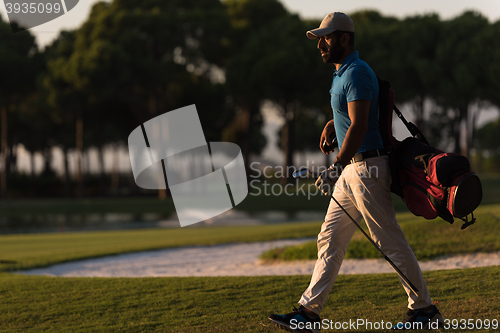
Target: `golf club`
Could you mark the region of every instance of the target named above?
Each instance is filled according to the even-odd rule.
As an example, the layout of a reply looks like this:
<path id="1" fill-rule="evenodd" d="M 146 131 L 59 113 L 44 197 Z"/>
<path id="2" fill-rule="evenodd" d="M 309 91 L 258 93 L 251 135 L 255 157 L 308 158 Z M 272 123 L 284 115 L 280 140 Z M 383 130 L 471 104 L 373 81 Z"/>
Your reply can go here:
<path id="1" fill-rule="evenodd" d="M 331 197 L 343 211 L 351 220 L 358 228 L 363 234 L 373 245 L 384 258 L 396 272 L 398 275 L 418 297 L 418 290 L 391 260 L 388 256 L 384 254 L 382 250 L 351 216 L 342 206 L 335 198 L 332 193 Z M 320 176 L 312 172 L 306 167 L 302 167 L 293 172 L 292 177 L 296 178 L 304 176 L 310 176 L 316 178 Z"/>

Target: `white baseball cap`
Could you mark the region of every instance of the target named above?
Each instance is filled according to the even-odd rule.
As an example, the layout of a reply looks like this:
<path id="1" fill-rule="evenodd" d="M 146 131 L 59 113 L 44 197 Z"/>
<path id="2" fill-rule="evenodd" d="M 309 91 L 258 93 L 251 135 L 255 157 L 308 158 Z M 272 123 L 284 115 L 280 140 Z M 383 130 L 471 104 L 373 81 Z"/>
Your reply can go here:
<path id="1" fill-rule="evenodd" d="M 310 39 L 315 39 L 329 34 L 337 30 L 349 32 L 354 32 L 354 23 L 352 19 L 347 15 L 343 13 L 339 12 L 334 12 L 327 15 L 320 24 L 319 28 L 311 30 L 306 32 L 307 37 Z"/>

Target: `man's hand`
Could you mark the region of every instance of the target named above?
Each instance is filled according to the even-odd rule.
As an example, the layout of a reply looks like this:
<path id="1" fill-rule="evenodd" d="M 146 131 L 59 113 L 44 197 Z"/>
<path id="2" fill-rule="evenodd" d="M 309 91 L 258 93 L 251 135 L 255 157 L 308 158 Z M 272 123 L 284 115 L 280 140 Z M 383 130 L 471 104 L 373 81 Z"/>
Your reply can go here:
<path id="1" fill-rule="evenodd" d="M 335 136 L 334 121 L 330 120 L 325 126 L 320 139 L 320 145 L 319 143 L 320 148 L 323 153 L 328 155 L 335 147 L 331 146 L 332 142 L 331 138 Z M 326 141 L 326 146 L 325 144 Z"/>
<path id="2" fill-rule="evenodd" d="M 326 170 L 322 172 L 316 181 L 315 184 L 322 192 L 325 195 L 330 195 L 333 191 L 336 182 L 340 176 L 342 171 L 342 167 L 340 163 L 337 162 L 332 165 Z"/>

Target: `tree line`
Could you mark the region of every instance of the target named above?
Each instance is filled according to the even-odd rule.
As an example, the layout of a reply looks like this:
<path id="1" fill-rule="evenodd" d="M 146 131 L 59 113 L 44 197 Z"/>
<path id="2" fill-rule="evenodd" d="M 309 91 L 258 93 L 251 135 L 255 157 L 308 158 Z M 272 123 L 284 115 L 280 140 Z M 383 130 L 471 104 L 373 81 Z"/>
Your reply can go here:
<path id="1" fill-rule="evenodd" d="M 75 30 L 61 32 L 56 40 L 42 50 L 36 45 L 34 36 L 28 31 L 13 33 L 7 22 L 0 22 L 0 116 L 1 166 L 0 185 L 3 198 L 13 191 L 17 148 L 22 144 L 29 153 L 41 152 L 44 159 L 44 174 L 51 175 L 52 147 L 60 147 L 64 156 L 63 196 L 83 196 L 85 192 L 85 177 L 82 167 L 82 155 L 92 147 L 99 151 L 100 181 L 105 179 L 103 150 L 105 146 L 125 144 L 130 132 L 140 124 L 160 114 L 191 104 L 196 104 L 207 141 L 231 141 L 239 145 L 248 164 L 250 154 L 260 154 L 266 143 L 262 130 L 263 122 L 261 107 L 264 102 L 271 102 L 286 122 L 279 133 L 285 166 L 293 165 L 293 152 L 317 148 L 319 135 L 324 124 L 332 117 L 328 93 L 334 67 L 324 65 L 314 42 L 305 38 L 305 31 L 317 27 L 322 19 L 305 20 L 289 12 L 278 0 L 191 0 L 147 1 L 115 0 L 95 4 L 85 22 Z M 449 20 L 442 20 L 435 13 L 398 19 L 373 11 L 350 13 L 355 23 L 355 47 L 380 77 L 391 81 L 398 103 L 411 105 L 415 122 L 436 145 L 451 146 L 454 151 L 468 156 L 475 141 L 478 114 L 484 105 L 500 106 L 500 22 L 491 23 L 479 13 L 470 11 Z M 71 151 L 77 154 L 77 173 L 73 176 L 69 170 L 68 155 Z"/>

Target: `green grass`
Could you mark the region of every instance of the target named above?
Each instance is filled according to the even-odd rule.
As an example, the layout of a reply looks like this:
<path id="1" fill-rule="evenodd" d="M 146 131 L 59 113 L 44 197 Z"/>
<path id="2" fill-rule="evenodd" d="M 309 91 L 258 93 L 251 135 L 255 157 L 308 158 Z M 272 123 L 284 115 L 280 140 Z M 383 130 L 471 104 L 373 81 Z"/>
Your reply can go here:
<path id="1" fill-rule="evenodd" d="M 16 234 L 0 236 L 0 260 L 16 260 L 17 264 L 0 264 L 0 271 L 9 271 L 39 267 L 68 261 L 123 253 L 184 246 L 209 245 L 238 242 L 249 242 L 282 239 L 314 237 L 319 233 L 321 222 L 301 222 L 295 223 L 237 227 L 194 227 L 167 229 L 142 229 L 117 231 L 38 234 Z M 439 219 L 428 221 L 414 216 L 409 213 L 398 213 L 398 219 L 418 259 L 427 259 L 449 254 L 500 251 L 500 238 L 497 237 L 500 217 L 500 205 L 480 206 L 477 216 L 479 222 L 465 230 L 461 230 L 459 221 L 452 225 Z M 266 259 L 294 260 L 299 259 L 316 259 L 316 242 L 311 242 L 305 245 L 276 250 L 267 254 Z M 380 256 L 374 248 L 360 233 L 356 233 L 349 247 L 347 256 L 351 258 L 379 258 Z"/>
<path id="2" fill-rule="evenodd" d="M 66 261 L 135 251 L 191 245 L 206 245 L 222 243 L 259 241 L 276 239 L 310 237 L 318 235 L 321 222 L 310 222 L 260 226 L 163 229 L 53 234 L 11 235 L 0 236 L 0 259 L 18 260 L 17 264 L 1 265 L 0 282 L 0 332 L 280 332 L 269 323 L 267 316 L 271 311 L 281 313 L 289 312 L 309 283 L 309 276 L 152 278 L 59 278 L 17 275 L 5 271 L 38 267 Z M 407 300 L 396 273 L 371 275 L 339 275 L 321 316 L 337 322 L 343 322 L 360 318 L 374 322 L 382 320 L 396 322 L 404 317 Z M 500 285 L 500 267 L 424 272 L 433 300 L 438 300 L 441 312 L 447 319 L 499 319 Z M 498 224 L 500 216 L 500 204 L 478 208 L 478 223 L 462 231 L 458 220 L 453 226 L 441 220 L 427 221 L 407 213 L 398 214 L 398 219 L 418 257 L 431 257 L 440 254 L 498 250 Z M 370 244 L 360 234 L 353 237 L 358 251 L 370 248 Z M 443 330 L 447 332 L 460 332 L 465 330 Z"/>
<path id="3" fill-rule="evenodd" d="M 209 332 L 280 332 L 266 319 L 270 312 L 284 313 L 289 312 L 309 283 L 309 276 L 154 278 L 59 278 L 24 276 L 3 273 L 0 277 L 0 320 L 2 332 Z M 375 275 L 343 275 L 339 276 L 323 310 L 322 317 L 338 322 L 361 319 L 377 322 L 383 320 L 395 323 L 403 319 L 407 300 L 396 274 L 379 274 Z M 500 267 L 481 268 L 428 272 L 424 272 L 433 300 L 439 301 L 439 309 L 447 319 L 499 319 L 498 305 L 500 301 Z M 452 332 L 459 332 L 464 330 L 444 330 Z"/>
<path id="4" fill-rule="evenodd" d="M 404 213 L 398 214 L 398 221 L 406 236 L 418 260 L 432 259 L 443 255 L 484 252 L 500 251 L 500 239 L 497 235 L 500 228 L 500 205 L 488 205 L 479 207 L 477 211 L 477 223 L 464 230 L 459 229 L 463 223 L 457 219 L 453 225 L 440 219 L 428 220 L 414 216 L 410 213 Z M 261 258 L 265 260 L 311 260 L 317 258 L 317 246 L 315 241 L 299 245 L 270 250 L 262 254 Z M 381 258 L 375 247 L 357 230 L 347 250 L 346 258 Z M 368 230 L 363 221 L 364 230 Z"/>
<path id="5" fill-rule="evenodd" d="M 0 260 L 15 260 L 18 264 L 0 264 L 0 271 L 8 271 L 46 266 L 52 264 L 79 259 L 97 257 L 122 253 L 186 246 L 224 244 L 224 243 L 264 241 L 268 240 L 313 237 L 319 232 L 321 222 L 300 222 L 296 223 L 253 226 L 231 227 L 191 227 L 168 229 L 142 229 L 117 231 L 38 234 L 24 234 L 0 235 Z"/>

